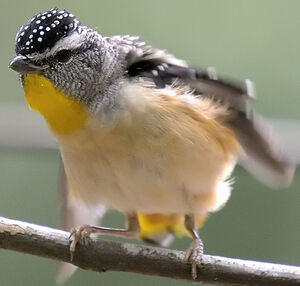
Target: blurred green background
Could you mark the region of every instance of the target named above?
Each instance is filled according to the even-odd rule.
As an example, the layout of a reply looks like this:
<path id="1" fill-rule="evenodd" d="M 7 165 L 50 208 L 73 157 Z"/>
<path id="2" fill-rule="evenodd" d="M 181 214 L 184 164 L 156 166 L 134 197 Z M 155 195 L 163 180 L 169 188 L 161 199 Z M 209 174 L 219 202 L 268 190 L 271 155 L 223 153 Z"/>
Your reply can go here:
<path id="1" fill-rule="evenodd" d="M 147 1 L 143 0 L 127 1 L 15 1 L 0 0 L 0 31 L 1 35 L 0 72 L 0 106 L 13 105 L 26 106 L 22 90 L 16 74 L 7 67 L 14 54 L 14 37 L 20 26 L 38 12 L 55 6 L 71 10 L 85 24 L 96 28 L 101 34 L 128 34 L 141 35 L 143 39 L 158 47 L 166 49 L 195 66 L 213 66 L 220 72 L 240 79 L 249 78 L 255 82 L 258 92 L 257 109 L 267 117 L 293 119 L 293 124 L 298 124 L 300 119 L 300 82 L 299 77 L 300 55 L 300 1 L 296 0 L 251 0 L 233 0 Z M 235 179 L 234 190 L 231 199 L 223 210 L 211 216 L 201 232 L 201 236 L 204 241 L 206 253 L 234 257 L 269 261 L 292 264 L 300 264 L 300 175 L 299 171 L 290 189 L 278 191 L 270 190 L 251 177 L 242 168 L 237 168 L 234 175 Z M 58 192 L 59 156 L 57 151 L 32 148 L 11 148 L 0 146 L 0 215 L 50 226 L 58 226 Z M 56 262 L 18 253 L 0 250 L 0 285 L 55 285 Z M 78 270 L 65 285 L 154 285 L 188 285 L 181 281 L 123 273 L 112 273 L 98 274 L 82 270 Z M 105 225 L 123 225 L 122 217 L 116 213 L 111 213 L 104 220 Z M 176 249 L 187 249 L 190 239 L 177 239 L 171 246 Z M 300 128 L 297 134 L 286 133 L 285 141 L 289 143 L 289 138 L 300 139 Z M 17 134 L 21 139 L 24 134 L 11 128 L 8 121 L 6 127 L 11 134 Z M 2 130 L 0 137 L 0 145 L 7 133 Z M 297 144 L 295 151 L 299 157 L 300 150 Z"/>

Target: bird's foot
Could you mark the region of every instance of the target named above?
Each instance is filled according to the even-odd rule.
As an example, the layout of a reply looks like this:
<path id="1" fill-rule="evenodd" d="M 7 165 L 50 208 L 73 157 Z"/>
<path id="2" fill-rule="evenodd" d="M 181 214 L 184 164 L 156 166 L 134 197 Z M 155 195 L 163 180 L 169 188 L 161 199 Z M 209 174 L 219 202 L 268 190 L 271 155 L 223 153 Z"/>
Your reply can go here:
<path id="1" fill-rule="evenodd" d="M 193 240 L 190 246 L 187 250 L 184 258 L 184 262 L 192 265 L 192 278 L 195 280 L 197 277 L 197 267 L 199 267 L 201 265 L 203 256 L 203 244 L 201 240 L 202 239 L 197 238 Z"/>
<path id="2" fill-rule="evenodd" d="M 94 231 L 93 227 L 92 227 L 88 225 L 84 225 L 82 226 L 76 227 L 71 230 L 70 233 L 69 239 L 70 243 L 70 260 L 72 261 L 73 259 L 77 244 L 80 240 L 82 240 L 84 244 L 88 244 L 88 240 L 90 237 L 91 233 L 95 232 Z"/>

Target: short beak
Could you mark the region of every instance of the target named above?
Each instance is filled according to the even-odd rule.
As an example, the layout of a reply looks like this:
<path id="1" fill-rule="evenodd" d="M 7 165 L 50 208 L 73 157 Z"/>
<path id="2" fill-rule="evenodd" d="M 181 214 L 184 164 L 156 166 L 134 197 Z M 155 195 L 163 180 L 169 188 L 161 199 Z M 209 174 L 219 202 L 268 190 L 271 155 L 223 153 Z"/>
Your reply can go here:
<path id="1" fill-rule="evenodd" d="M 9 66 L 10 68 L 19 73 L 23 74 L 37 72 L 44 69 L 46 67 L 44 66 L 38 66 L 31 63 L 30 64 L 30 60 L 25 56 L 21 55 L 18 55 L 14 57 Z"/>

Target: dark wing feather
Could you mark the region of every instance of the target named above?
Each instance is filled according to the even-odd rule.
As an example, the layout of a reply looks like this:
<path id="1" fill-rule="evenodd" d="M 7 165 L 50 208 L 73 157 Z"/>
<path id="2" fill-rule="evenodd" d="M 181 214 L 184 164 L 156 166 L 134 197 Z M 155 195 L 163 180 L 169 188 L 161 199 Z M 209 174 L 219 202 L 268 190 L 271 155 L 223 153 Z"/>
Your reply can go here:
<path id="1" fill-rule="evenodd" d="M 254 85 L 248 80 L 243 84 L 222 78 L 218 78 L 216 74 L 212 69 L 204 70 L 198 70 L 182 65 L 175 65 L 170 61 L 166 62 L 162 58 L 146 59 L 141 58 L 132 63 L 128 68 L 128 75 L 132 78 L 140 77 L 153 80 L 157 88 L 163 88 L 171 84 L 188 85 L 196 95 L 200 95 L 204 97 L 209 97 L 218 102 L 227 106 L 232 112 L 230 117 L 225 123 L 233 129 L 239 141 L 245 152 L 245 156 L 240 159 L 240 163 L 259 179 L 265 183 L 273 187 L 281 187 L 289 184 L 293 176 L 294 170 L 294 166 L 284 153 L 282 148 L 278 143 L 274 137 L 269 126 L 260 118 L 256 115 L 251 106 L 251 102 L 255 97 L 255 92 Z"/>

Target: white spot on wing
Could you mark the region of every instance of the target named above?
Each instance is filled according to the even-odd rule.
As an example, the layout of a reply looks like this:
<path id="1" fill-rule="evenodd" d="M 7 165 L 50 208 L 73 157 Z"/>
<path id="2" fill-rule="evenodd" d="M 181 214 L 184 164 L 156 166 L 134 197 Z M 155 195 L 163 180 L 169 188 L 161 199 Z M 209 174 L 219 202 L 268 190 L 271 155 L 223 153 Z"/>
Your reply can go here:
<path id="1" fill-rule="evenodd" d="M 152 70 L 153 77 L 154 76 L 158 76 L 158 71 L 156 70 Z"/>
<path id="2" fill-rule="evenodd" d="M 256 91 L 254 83 L 251 80 L 247 79 L 246 78 L 245 83 L 247 91 L 247 92 L 250 97 L 255 99 L 256 97 Z"/>

